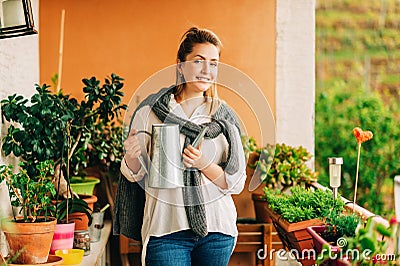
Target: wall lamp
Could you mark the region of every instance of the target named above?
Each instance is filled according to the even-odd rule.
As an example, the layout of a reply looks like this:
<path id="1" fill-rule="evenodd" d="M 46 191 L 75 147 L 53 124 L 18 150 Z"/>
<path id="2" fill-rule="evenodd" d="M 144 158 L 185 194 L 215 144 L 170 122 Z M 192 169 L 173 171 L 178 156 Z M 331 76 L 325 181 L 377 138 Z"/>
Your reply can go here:
<path id="1" fill-rule="evenodd" d="M 33 14 L 30 0 L 6 0 L 2 1 L 0 0 L 0 39 L 8 38 L 26 35 L 36 34 L 37 32 L 34 28 Z"/>

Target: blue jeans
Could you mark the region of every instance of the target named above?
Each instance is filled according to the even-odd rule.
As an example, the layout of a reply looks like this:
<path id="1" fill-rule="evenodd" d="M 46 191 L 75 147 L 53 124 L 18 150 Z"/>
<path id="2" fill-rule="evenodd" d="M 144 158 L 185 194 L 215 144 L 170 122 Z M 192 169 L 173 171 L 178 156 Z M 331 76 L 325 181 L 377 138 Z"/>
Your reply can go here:
<path id="1" fill-rule="evenodd" d="M 151 266 L 224 266 L 228 264 L 234 245 L 234 237 L 220 233 L 211 232 L 203 238 L 196 235 L 190 230 L 185 230 L 159 237 L 150 237 L 147 247 L 146 256 L 146 265 Z"/>

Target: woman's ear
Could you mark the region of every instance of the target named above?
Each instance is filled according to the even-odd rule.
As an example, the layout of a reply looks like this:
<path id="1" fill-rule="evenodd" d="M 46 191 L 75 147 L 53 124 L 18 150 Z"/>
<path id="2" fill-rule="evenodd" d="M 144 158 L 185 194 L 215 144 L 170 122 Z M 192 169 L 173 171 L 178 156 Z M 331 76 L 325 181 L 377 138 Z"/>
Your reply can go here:
<path id="1" fill-rule="evenodd" d="M 178 58 L 177 60 L 177 69 L 180 74 L 182 74 L 182 63 Z"/>

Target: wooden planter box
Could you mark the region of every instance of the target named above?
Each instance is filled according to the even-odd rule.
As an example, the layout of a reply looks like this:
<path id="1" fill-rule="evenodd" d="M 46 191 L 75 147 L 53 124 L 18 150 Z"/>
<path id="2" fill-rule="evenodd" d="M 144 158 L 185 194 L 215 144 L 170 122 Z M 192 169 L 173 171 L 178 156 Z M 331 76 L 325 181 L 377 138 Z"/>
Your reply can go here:
<path id="1" fill-rule="evenodd" d="M 267 206 L 265 208 L 271 218 L 281 240 L 284 246 L 290 251 L 297 250 L 297 253 L 301 256 L 298 259 L 303 265 L 310 266 L 315 264 L 315 258 L 301 258 L 302 253 L 303 255 L 303 250 L 312 250 L 314 246 L 312 237 L 307 230 L 307 227 L 317 225 L 321 225 L 324 223 L 318 219 L 314 219 L 306 221 L 295 223 L 290 223 L 283 219 L 273 211 Z M 304 252 L 305 255 L 311 254 L 308 252 Z"/>

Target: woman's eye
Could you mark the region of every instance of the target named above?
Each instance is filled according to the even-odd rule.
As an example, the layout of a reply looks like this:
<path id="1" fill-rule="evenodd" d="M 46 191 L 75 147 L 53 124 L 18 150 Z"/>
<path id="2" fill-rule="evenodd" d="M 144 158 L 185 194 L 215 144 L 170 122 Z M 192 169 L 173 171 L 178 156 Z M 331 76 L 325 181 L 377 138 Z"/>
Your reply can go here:
<path id="1" fill-rule="evenodd" d="M 192 62 L 197 65 L 202 65 L 203 67 L 204 63 L 207 63 L 209 67 L 213 68 L 217 68 L 218 66 L 218 62 L 214 61 L 208 61 L 201 59 L 196 59 L 198 60 L 193 60 Z"/>

